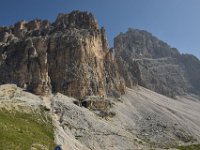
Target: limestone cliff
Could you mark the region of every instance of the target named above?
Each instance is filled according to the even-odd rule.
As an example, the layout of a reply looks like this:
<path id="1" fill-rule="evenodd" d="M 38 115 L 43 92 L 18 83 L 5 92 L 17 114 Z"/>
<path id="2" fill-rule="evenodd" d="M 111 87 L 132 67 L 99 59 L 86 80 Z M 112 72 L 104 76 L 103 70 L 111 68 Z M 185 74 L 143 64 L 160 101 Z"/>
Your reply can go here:
<path id="1" fill-rule="evenodd" d="M 99 95 L 104 96 L 123 93 L 124 89 L 123 81 L 117 72 L 117 67 L 112 59 L 110 50 L 109 49 L 104 28 L 100 28 L 92 13 L 84 12 L 74 11 L 69 14 L 59 14 L 55 22 L 51 23 L 45 20 L 38 20 L 38 19 L 28 22 L 22 21 L 17 23 L 13 26 L 7 27 L 0 27 L 0 84 L 7 83 L 14 83 L 37 94 L 45 94 L 51 91 L 56 92 L 60 92 L 64 94 L 78 98 L 82 98 L 88 95 Z"/>
<path id="2" fill-rule="evenodd" d="M 132 87 L 137 84 L 141 85 L 147 88 L 168 96 L 173 97 L 187 93 L 191 93 L 200 94 L 200 75 L 200 61 L 194 56 L 190 55 L 180 54 L 177 49 L 171 47 L 167 44 L 146 31 L 134 29 L 129 29 L 126 33 L 122 33 L 117 36 L 114 41 L 114 46 L 118 64 L 121 69 L 120 73 L 125 79 L 127 87 Z"/>

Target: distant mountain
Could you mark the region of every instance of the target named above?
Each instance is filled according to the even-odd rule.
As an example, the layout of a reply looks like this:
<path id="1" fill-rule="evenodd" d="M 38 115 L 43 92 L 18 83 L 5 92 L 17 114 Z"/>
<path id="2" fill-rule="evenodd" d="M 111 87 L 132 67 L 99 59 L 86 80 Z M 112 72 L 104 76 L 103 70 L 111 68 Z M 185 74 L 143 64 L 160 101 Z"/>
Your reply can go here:
<path id="1" fill-rule="evenodd" d="M 174 48 L 172 48 L 167 44 L 146 31 L 142 30 L 134 29 L 130 29 L 125 33 L 120 33 L 114 40 L 114 47 L 116 55 L 117 61 L 121 70 L 121 74 L 124 78 L 128 87 L 132 87 L 136 84 L 138 84 L 152 90 L 157 92 L 168 96 L 173 97 L 187 93 L 192 93 L 200 95 L 200 61 L 195 56 L 187 54 L 180 54 L 178 50 Z"/>

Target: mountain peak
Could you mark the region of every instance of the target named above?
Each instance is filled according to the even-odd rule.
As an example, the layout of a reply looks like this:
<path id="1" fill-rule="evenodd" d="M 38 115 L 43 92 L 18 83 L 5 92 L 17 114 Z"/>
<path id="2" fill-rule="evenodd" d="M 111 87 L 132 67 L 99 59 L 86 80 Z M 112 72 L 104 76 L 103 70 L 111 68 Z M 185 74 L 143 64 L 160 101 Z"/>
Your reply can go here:
<path id="1" fill-rule="evenodd" d="M 153 58 L 172 57 L 176 57 L 180 54 L 179 53 L 176 49 L 172 48 L 166 43 L 160 40 L 156 37 L 154 36 L 150 33 L 144 30 L 135 29 L 130 27 L 126 33 L 120 33 L 114 40 L 114 47 L 122 47 L 123 45 L 123 49 L 127 49 L 127 51 L 122 52 L 129 52 L 129 54 L 122 54 L 125 55 L 134 55 L 135 58 Z M 122 48 L 117 48 L 120 49 Z"/>
<path id="2" fill-rule="evenodd" d="M 91 13 L 87 12 L 82 12 L 77 10 L 75 11 L 74 11 L 68 14 L 60 13 L 57 18 L 55 22 L 54 23 L 55 26 L 61 28 L 61 29 L 64 28 L 74 28 L 91 29 L 99 29 L 98 24 L 95 18 Z"/>

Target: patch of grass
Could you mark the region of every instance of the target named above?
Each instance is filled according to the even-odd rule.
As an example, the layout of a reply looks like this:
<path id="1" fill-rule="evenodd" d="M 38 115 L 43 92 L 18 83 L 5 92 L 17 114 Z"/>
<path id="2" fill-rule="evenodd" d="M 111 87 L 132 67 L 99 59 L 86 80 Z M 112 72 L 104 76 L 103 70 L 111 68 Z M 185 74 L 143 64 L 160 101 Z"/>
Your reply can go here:
<path id="1" fill-rule="evenodd" d="M 53 127 L 51 119 L 43 112 L 28 113 L 16 111 L 11 111 L 13 112 L 3 109 L 5 110 L 0 110 L 0 149 L 5 150 L 15 150 L 27 150 L 32 148 L 30 147 L 34 147 L 38 149 L 51 149 L 55 146 L 54 142 Z M 37 148 L 40 147 L 42 148 Z"/>
<path id="2" fill-rule="evenodd" d="M 182 150 L 200 150 L 200 144 L 197 144 L 195 145 L 182 146 L 178 146 L 177 149 Z"/>

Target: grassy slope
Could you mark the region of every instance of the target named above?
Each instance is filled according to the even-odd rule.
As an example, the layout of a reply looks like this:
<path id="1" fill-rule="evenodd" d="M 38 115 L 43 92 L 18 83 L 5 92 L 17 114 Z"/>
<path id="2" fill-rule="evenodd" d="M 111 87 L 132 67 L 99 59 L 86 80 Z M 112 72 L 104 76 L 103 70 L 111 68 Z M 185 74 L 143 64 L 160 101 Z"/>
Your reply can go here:
<path id="1" fill-rule="evenodd" d="M 16 150 L 27 150 L 31 148 L 32 146 L 38 149 L 44 149 L 45 146 L 48 149 L 52 149 L 55 145 L 54 143 L 53 128 L 50 117 L 45 117 L 44 113 L 26 113 L 15 111 L 11 112 L 6 110 L 0 110 L 0 148 L 3 150 L 15 149 Z"/>
<path id="2" fill-rule="evenodd" d="M 183 150 L 200 150 L 200 145 L 191 145 L 187 146 L 179 146 L 178 149 Z"/>

